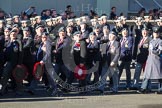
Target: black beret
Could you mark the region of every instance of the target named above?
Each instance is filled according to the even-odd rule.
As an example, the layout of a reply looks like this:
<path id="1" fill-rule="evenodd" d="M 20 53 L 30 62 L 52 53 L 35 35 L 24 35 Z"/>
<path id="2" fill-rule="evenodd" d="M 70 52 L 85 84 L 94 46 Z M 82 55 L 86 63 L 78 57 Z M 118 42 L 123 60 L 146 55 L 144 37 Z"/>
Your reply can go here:
<path id="1" fill-rule="evenodd" d="M 30 31 L 29 27 L 25 27 L 21 30 L 26 31 Z"/>
<path id="2" fill-rule="evenodd" d="M 92 32 L 88 35 L 96 35 L 96 33 L 94 32 Z"/>
<path id="3" fill-rule="evenodd" d="M 67 5 L 67 8 L 70 8 L 71 6 L 72 5 Z"/>
<path id="4" fill-rule="evenodd" d="M 102 27 L 98 24 L 93 28 L 96 29 L 100 29 Z"/>
<path id="5" fill-rule="evenodd" d="M 129 30 L 127 28 L 123 28 L 122 31 L 126 30 L 127 31 Z"/>
<path id="6" fill-rule="evenodd" d="M 68 27 L 72 28 L 74 26 L 69 25 L 65 28 L 70 28 Z"/>
<path id="7" fill-rule="evenodd" d="M 12 25 L 8 24 L 4 27 L 12 28 Z"/>
<path id="8" fill-rule="evenodd" d="M 59 32 L 65 32 L 65 28 L 64 27 L 60 27 L 58 31 Z"/>
<path id="9" fill-rule="evenodd" d="M 13 29 L 10 27 L 5 27 L 5 30 L 11 31 Z"/>
<path id="10" fill-rule="evenodd" d="M 108 26 L 104 26 L 103 29 L 109 29 L 109 27 Z"/>
<path id="11" fill-rule="evenodd" d="M 17 32 L 17 30 L 16 29 L 12 29 L 9 34 L 11 34 L 13 32 Z"/>
<path id="12" fill-rule="evenodd" d="M 20 26 L 17 24 L 15 24 L 11 27 L 15 27 L 18 28 Z"/>
<path id="13" fill-rule="evenodd" d="M 153 27 L 153 32 L 155 33 L 159 33 L 160 32 L 159 27 L 155 26 L 157 27 Z"/>
<path id="14" fill-rule="evenodd" d="M 113 31 L 112 31 L 108 34 L 112 34 L 116 36 L 118 35 Z"/>
<path id="15" fill-rule="evenodd" d="M 40 24 L 41 25 L 37 25 L 35 29 L 38 29 L 40 27 L 44 27 L 44 26 Z"/>
<path id="16" fill-rule="evenodd" d="M 78 34 L 81 34 L 81 32 L 79 31 L 77 31 L 73 33 L 73 37 L 74 36 Z"/>
<path id="17" fill-rule="evenodd" d="M 86 24 L 86 22 L 81 22 L 80 25 Z"/>
<path id="18" fill-rule="evenodd" d="M 146 27 L 145 27 L 141 30 L 145 30 L 147 31 L 150 30 Z"/>
<path id="19" fill-rule="evenodd" d="M 46 36 L 46 38 L 49 34 L 47 32 L 43 32 L 42 35 L 42 36 Z"/>

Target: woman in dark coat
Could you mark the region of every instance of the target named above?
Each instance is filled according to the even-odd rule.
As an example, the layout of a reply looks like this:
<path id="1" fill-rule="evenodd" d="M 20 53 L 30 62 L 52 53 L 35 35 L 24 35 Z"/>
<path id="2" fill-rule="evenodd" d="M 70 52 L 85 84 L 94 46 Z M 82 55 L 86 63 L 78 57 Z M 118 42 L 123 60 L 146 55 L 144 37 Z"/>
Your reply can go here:
<path id="1" fill-rule="evenodd" d="M 23 37 L 22 42 L 23 46 L 22 50 L 23 48 L 23 57 L 22 61 L 23 63 L 28 69 L 29 74 L 28 79 L 29 83 L 31 81 L 33 77 L 32 74 L 34 62 L 34 58 L 31 51 L 32 51 L 32 50 L 34 43 L 34 39 L 33 41 L 32 37 L 30 33 L 30 29 L 27 27 L 23 29 Z"/>
<path id="2" fill-rule="evenodd" d="M 90 33 L 89 37 L 90 41 L 88 45 L 87 46 L 87 63 L 86 63 L 88 67 L 88 68 L 90 75 L 89 73 L 88 77 L 89 75 L 88 80 L 90 83 L 91 75 L 93 72 L 94 74 L 94 81 L 92 82 L 97 83 L 95 82 L 99 81 L 99 63 L 101 59 L 100 53 L 99 50 L 99 44 L 96 39 L 97 38 L 95 33 L 93 32 L 91 33 Z"/>
<path id="3" fill-rule="evenodd" d="M 86 43 L 85 39 L 82 38 L 81 32 L 78 31 L 74 33 L 74 41 L 75 41 L 72 47 L 72 51 L 71 52 L 74 58 L 74 63 L 75 61 L 76 66 L 83 67 L 85 67 L 87 54 L 87 50 Z M 79 80 L 79 86 L 85 86 L 86 84 L 86 77 L 85 79 Z"/>

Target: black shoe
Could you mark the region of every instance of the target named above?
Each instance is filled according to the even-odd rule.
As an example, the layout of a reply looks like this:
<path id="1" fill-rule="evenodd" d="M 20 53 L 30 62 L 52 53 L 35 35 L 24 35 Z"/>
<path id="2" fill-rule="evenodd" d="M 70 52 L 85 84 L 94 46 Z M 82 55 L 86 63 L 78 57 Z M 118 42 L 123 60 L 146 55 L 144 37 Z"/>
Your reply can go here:
<path id="1" fill-rule="evenodd" d="M 0 90 L 0 96 L 3 96 L 4 95 Z"/>
<path id="2" fill-rule="evenodd" d="M 130 87 L 126 87 L 126 90 L 131 90 L 131 88 Z"/>
<path id="3" fill-rule="evenodd" d="M 57 91 L 55 90 L 53 90 L 50 95 L 51 96 L 59 97 L 59 95 Z"/>
<path id="4" fill-rule="evenodd" d="M 27 89 L 23 91 L 31 95 L 35 95 L 34 90 L 30 89 Z"/>
<path id="5" fill-rule="evenodd" d="M 158 91 L 156 92 L 154 93 L 156 94 L 162 94 L 162 91 Z"/>
<path id="6" fill-rule="evenodd" d="M 111 90 L 110 95 L 113 95 L 118 94 L 118 91 L 112 91 Z"/>
<path id="7" fill-rule="evenodd" d="M 144 89 L 137 90 L 137 93 L 142 94 L 146 94 L 150 92 L 150 91 L 145 89 Z"/>
<path id="8" fill-rule="evenodd" d="M 47 94 L 50 96 L 61 97 L 63 95 L 56 90 L 58 89 L 54 89 L 50 87 L 49 88 L 47 91 Z"/>
<path id="9" fill-rule="evenodd" d="M 65 88 L 64 88 L 60 90 L 65 93 L 69 93 L 71 91 Z"/>
<path id="10" fill-rule="evenodd" d="M 102 95 L 104 95 L 105 91 L 104 93 L 104 90 L 102 90 L 98 89 L 97 91 Z"/>
<path id="11" fill-rule="evenodd" d="M 8 88 L 6 87 L 5 89 L 1 89 L 0 91 L 0 95 L 3 96 L 3 95 L 8 93 Z"/>
<path id="12" fill-rule="evenodd" d="M 50 95 L 51 95 L 53 91 L 53 88 L 50 87 L 46 89 L 46 90 L 49 96 Z"/>
<path id="13" fill-rule="evenodd" d="M 35 95 L 34 91 L 30 90 L 27 92 L 31 95 Z"/>
<path id="14" fill-rule="evenodd" d="M 130 90 L 140 90 L 136 87 L 131 87 Z"/>
<path id="15" fill-rule="evenodd" d="M 50 88 L 48 85 L 46 88 L 46 90 L 47 92 Z"/>
<path id="16" fill-rule="evenodd" d="M 100 92 L 100 94 L 104 94 L 105 93 L 102 89 Z"/>
<path id="17" fill-rule="evenodd" d="M 82 92 L 79 92 L 80 95 L 87 95 L 89 93 L 85 91 Z"/>
<path id="18" fill-rule="evenodd" d="M 135 63 L 132 63 L 132 68 L 135 68 Z"/>
<path id="19" fill-rule="evenodd" d="M 23 96 L 24 95 L 22 91 L 17 91 L 15 94 L 15 96 Z"/>
<path id="20" fill-rule="evenodd" d="M 104 93 L 104 90 L 98 89 L 94 90 L 101 93 Z"/>

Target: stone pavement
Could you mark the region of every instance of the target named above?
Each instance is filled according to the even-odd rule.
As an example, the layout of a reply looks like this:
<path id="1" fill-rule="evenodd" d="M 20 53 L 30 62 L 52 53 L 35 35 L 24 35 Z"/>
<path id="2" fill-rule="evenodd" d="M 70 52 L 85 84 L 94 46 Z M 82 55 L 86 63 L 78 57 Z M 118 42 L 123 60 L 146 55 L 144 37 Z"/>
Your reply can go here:
<path id="1" fill-rule="evenodd" d="M 21 96 L 14 95 L 16 94 L 10 90 L 9 93 L 3 96 L 0 96 L 0 108 L 162 108 L 162 95 L 160 94 L 156 94 L 153 92 L 149 94 L 139 94 L 135 92 L 137 91 L 129 90 L 129 91 L 124 89 L 125 85 L 125 80 L 120 83 L 120 89 L 118 94 L 110 94 L 110 92 L 108 91 L 103 95 L 102 95 L 98 92 L 97 91 L 89 92 L 86 94 L 81 94 L 73 92 L 69 93 L 64 93 L 63 96 L 59 97 L 53 97 L 48 95 L 44 87 L 43 86 L 39 86 L 36 90 L 36 94 L 32 96 L 27 93 L 25 93 Z M 157 88 L 157 83 L 153 83 L 153 90 L 155 91 Z M 123 78 L 121 79 L 125 79 L 125 74 L 122 75 Z M 132 75 L 133 77 L 133 72 Z"/>
<path id="2" fill-rule="evenodd" d="M 24 98 L 26 97 L 22 97 L 12 98 L 14 97 L 8 98 L 1 98 L 0 101 L 0 108 L 162 108 L 162 95 L 152 94 L 145 94 L 121 93 L 122 94 L 114 95 L 108 95 L 108 94 L 101 96 L 103 95 L 94 95 L 78 96 L 74 95 L 61 97 L 43 97 L 39 96 L 35 97 L 30 97 Z"/>

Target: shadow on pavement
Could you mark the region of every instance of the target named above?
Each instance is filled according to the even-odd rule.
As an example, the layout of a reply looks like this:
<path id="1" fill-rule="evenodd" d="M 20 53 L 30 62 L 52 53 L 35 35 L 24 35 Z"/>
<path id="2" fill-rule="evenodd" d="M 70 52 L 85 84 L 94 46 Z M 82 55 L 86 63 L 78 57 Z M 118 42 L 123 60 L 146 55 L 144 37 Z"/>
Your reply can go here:
<path id="1" fill-rule="evenodd" d="M 149 104 L 145 105 L 141 105 L 137 108 L 162 108 L 162 104 L 157 104 L 155 105 Z"/>
<path id="2" fill-rule="evenodd" d="M 42 101 L 56 101 L 65 100 L 61 98 L 42 98 L 44 97 L 40 98 L 35 98 L 31 97 L 33 98 L 25 98 L 27 99 L 22 98 L 18 98 L 14 99 L 15 98 L 5 99 L 1 99 L 0 102 L 4 102 L 2 103 L 7 102 L 29 102 Z"/>

